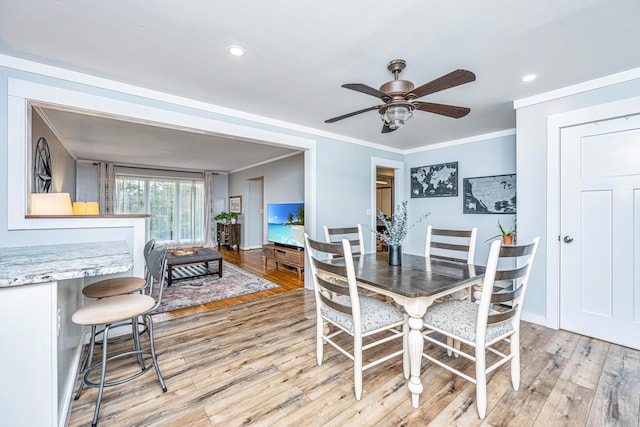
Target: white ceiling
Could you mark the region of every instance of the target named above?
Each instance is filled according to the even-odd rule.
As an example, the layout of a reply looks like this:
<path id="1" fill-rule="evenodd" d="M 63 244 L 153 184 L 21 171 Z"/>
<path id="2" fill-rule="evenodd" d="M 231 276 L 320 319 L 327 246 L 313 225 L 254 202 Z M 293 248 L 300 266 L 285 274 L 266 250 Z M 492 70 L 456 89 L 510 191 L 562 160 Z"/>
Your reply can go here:
<path id="1" fill-rule="evenodd" d="M 406 0 L 399 2 L 360 0 L 318 0 L 314 2 L 277 0 L 265 2 L 241 0 L 229 1 L 112 0 L 0 0 L 0 53 L 54 65 L 303 126 L 402 150 L 515 128 L 513 101 L 619 72 L 640 68 L 640 0 L 454 0 L 437 2 Z M 249 146 L 243 142 L 225 142 L 203 134 L 187 134 L 141 125 L 116 125 L 103 119 L 53 111 L 45 113 L 75 156 L 95 159 L 117 153 L 130 159 L 151 154 L 188 168 L 217 152 L 228 165 L 200 167 L 218 170 L 231 170 L 285 154 L 282 148 Z M 477 81 L 420 98 L 424 101 L 471 107 L 471 113 L 460 120 L 417 111 L 403 129 L 382 135 L 378 114 L 373 110 L 329 125 L 323 120 L 378 104 L 377 98 L 339 87 L 344 83 L 363 83 L 376 88 L 393 77 L 386 69 L 388 61 L 399 58 L 408 62 L 400 76 L 418 86 L 460 67 L 475 72 Z M 244 58 L 231 58 L 225 51 L 229 45 L 242 45 L 248 53 Z M 539 79 L 525 85 L 519 79 L 527 73 L 536 73 Z M 113 132 L 104 132 L 104 126 L 113 127 Z"/>

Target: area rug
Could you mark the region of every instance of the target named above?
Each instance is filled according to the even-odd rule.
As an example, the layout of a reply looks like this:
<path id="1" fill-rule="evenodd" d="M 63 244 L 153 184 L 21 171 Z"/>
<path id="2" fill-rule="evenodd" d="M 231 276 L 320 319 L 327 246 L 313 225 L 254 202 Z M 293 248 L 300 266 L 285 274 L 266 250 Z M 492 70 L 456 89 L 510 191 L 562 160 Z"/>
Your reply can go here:
<path id="1" fill-rule="evenodd" d="M 230 263 L 223 261 L 223 277 L 221 278 L 217 275 L 174 281 L 170 287 L 164 288 L 161 304 L 154 313 L 160 313 L 220 300 L 280 287 L 279 285 L 253 274 Z"/>

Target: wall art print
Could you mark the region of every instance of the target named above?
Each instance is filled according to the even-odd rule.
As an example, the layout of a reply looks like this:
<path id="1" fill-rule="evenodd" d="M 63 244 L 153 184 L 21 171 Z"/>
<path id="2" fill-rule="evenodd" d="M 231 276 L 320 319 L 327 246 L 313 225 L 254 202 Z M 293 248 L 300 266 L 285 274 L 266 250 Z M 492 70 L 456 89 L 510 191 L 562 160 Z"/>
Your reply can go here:
<path id="1" fill-rule="evenodd" d="M 467 178 L 463 178 L 463 214 L 516 214 L 516 174 L 509 175 L 501 175 L 481 177 Z"/>
<path id="2" fill-rule="evenodd" d="M 458 195 L 458 162 L 451 162 L 439 164 L 412 168 L 410 178 L 411 182 L 411 198 L 440 197 L 454 197 Z"/>

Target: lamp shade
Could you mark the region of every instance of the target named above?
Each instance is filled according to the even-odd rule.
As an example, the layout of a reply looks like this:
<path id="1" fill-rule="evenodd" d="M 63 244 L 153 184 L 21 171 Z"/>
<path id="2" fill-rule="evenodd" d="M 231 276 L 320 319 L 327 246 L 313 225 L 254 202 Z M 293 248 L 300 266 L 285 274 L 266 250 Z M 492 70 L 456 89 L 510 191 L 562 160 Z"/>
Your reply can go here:
<path id="1" fill-rule="evenodd" d="M 396 129 L 402 127 L 405 121 L 409 119 L 412 116 L 413 112 L 410 108 L 405 105 L 393 105 L 387 108 L 382 117 L 383 121 L 392 129 Z"/>
<path id="2" fill-rule="evenodd" d="M 97 202 L 73 202 L 73 215 L 99 215 L 99 206 Z"/>
<path id="3" fill-rule="evenodd" d="M 72 215 L 73 213 L 70 195 L 69 193 L 32 193 L 30 199 L 30 211 L 31 215 Z"/>

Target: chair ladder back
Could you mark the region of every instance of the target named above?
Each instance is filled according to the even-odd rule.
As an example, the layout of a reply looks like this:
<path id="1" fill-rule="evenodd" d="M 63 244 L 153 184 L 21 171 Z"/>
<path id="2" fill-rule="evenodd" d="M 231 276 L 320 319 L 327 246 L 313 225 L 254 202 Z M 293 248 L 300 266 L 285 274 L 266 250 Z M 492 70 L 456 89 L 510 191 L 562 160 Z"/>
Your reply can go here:
<path id="1" fill-rule="evenodd" d="M 520 258 L 527 256 L 525 264 L 511 269 L 496 270 L 495 273 L 493 283 L 502 282 L 510 282 L 509 286 L 492 286 L 493 290 L 490 299 L 491 304 L 500 303 L 498 304 L 512 303 L 511 307 L 504 311 L 489 313 L 487 323 L 490 324 L 501 322 L 514 317 L 518 312 L 523 294 L 531 267 L 538 241 L 537 237 L 533 243 L 527 245 L 515 246 L 508 245 L 502 246 L 499 251 L 499 259 L 512 259 L 515 263 Z"/>
<path id="2" fill-rule="evenodd" d="M 345 255 L 345 251 L 344 240 L 340 242 L 323 242 L 312 240 L 305 233 L 305 238 L 309 259 L 311 263 L 311 270 L 314 277 L 314 283 L 317 288 L 317 294 L 323 304 L 348 315 L 353 315 L 353 310 L 351 306 L 338 303 L 334 301 L 335 295 L 342 295 L 351 296 L 349 285 L 345 286 L 345 282 L 348 283 L 348 270 L 346 265 L 337 265 L 330 262 L 333 258 L 342 257 Z M 324 254 L 326 258 L 319 258 L 319 254 Z M 331 280 L 337 278 L 338 282 Z M 330 299 L 328 295 L 334 295 Z"/>
<path id="3" fill-rule="evenodd" d="M 460 230 L 434 229 L 431 225 L 428 225 L 425 253 L 426 257 L 434 258 L 451 261 L 472 264 L 474 263 L 476 239 L 477 239 L 477 228 L 475 227 L 470 230 Z M 445 237 L 445 240 L 433 240 L 433 236 Z M 431 249 L 435 249 L 440 252 L 433 253 Z"/>
<path id="4" fill-rule="evenodd" d="M 487 324 L 492 324 L 501 322 L 510 319 L 516 315 L 518 308 L 518 304 L 517 304 L 505 311 L 498 312 L 494 313 L 489 313 L 487 321 Z"/>
<path id="5" fill-rule="evenodd" d="M 470 238 L 472 233 L 472 230 L 458 230 L 436 229 L 432 229 L 432 235 L 458 237 Z"/>
<path id="6" fill-rule="evenodd" d="M 320 292 L 319 294 L 318 294 L 322 303 L 336 310 L 348 315 L 353 315 L 353 311 L 351 306 L 340 304 L 328 297 L 324 294 Z"/>
<path id="7" fill-rule="evenodd" d="M 501 258 L 516 258 L 524 256 L 529 255 L 533 252 L 534 248 L 534 243 L 524 245 L 505 245 L 501 246 L 499 256 Z"/>
<path id="8" fill-rule="evenodd" d="M 318 275 L 318 285 L 324 290 L 330 291 L 332 293 L 343 295 L 349 295 L 349 291 L 348 287 L 343 285 L 344 284 L 337 283 L 328 278 L 323 277 Z"/>
<path id="9" fill-rule="evenodd" d="M 309 244 L 310 248 L 316 251 L 335 255 L 344 256 L 344 251 L 341 242 L 324 242 L 308 239 Z"/>
<path id="10" fill-rule="evenodd" d="M 335 275 L 343 277 L 346 282 L 347 273 L 346 268 L 347 267 L 328 263 L 324 260 L 317 259 L 316 257 L 313 257 L 316 265 L 316 268 L 319 272 L 322 271 Z"/>
<path id="11" fill-rule="evenodd" d="M 357 234 L 358 230 L 357 226 L 352 226 L 354 227 L 333 228 L 327 228 L 329 235 L 334 236 L 332 235 L 353 234 Z"/>
<path id="12" fill-rule="evenodd" d="M 341 242 L 342 239 L 347 239 L 352 249 L 352 255 L 359 255 L 364 252 L 364 247 L 362 229 L 361 225 L 359 224 L 355 226 L 331 228 L 324 226 L 325 238 L 326 243 L 336 243 Z M 328 257 L 331 258 L 330 259 L 336 256 L 334 255 Z M 337 235 L 339 239 L 335 239 Z M 357 246 L 357 250 L 353 249 Z"/>
<path id="13" fill-rule="evenodd" d="M 494 291 L 493 291 L 491 299 L 491 303 L 503 303 L 512 301 L 516 299 L 520 294 L 523 286 L 519 286 L 515 289 L 512 289 L 512 286 L 506 288 L 498 287 L 494 287 Z"/>

